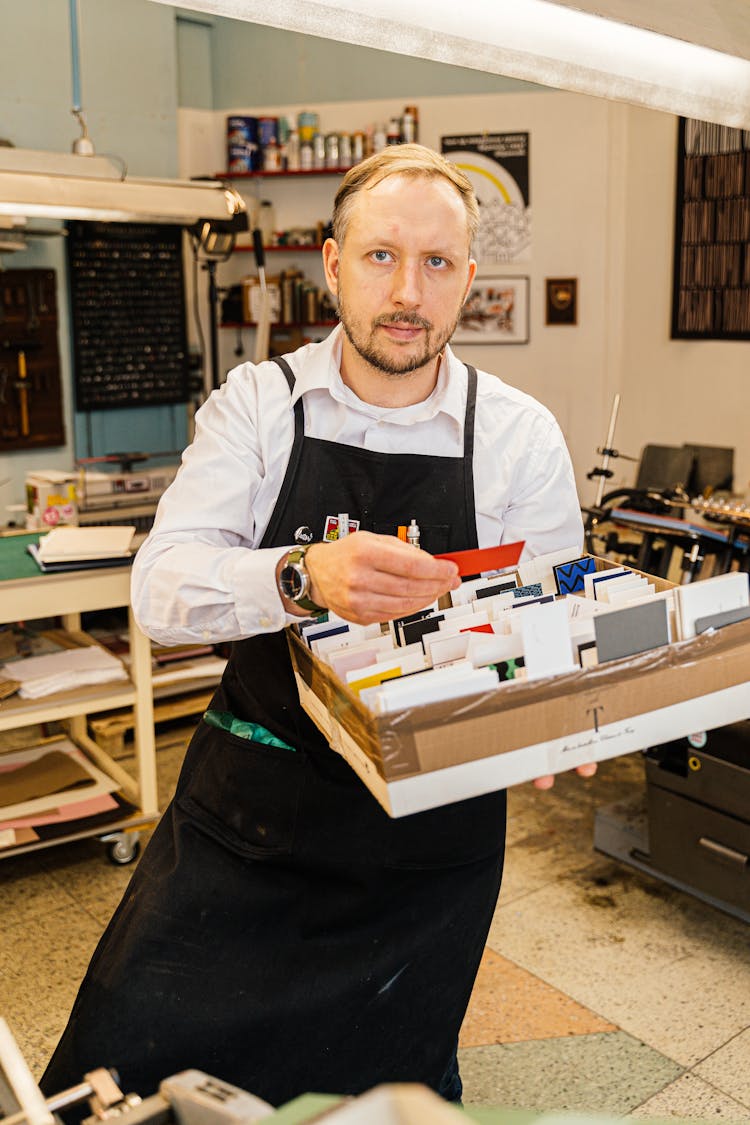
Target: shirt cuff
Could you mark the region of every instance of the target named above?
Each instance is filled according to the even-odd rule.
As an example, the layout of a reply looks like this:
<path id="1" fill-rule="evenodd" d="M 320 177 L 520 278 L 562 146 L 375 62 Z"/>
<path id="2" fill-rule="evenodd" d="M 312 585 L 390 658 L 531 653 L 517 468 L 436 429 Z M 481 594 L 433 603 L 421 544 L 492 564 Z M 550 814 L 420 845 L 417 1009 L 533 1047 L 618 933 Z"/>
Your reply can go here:
<path id="1" fill-rule="evenodd" d="M 294 544 L 288 546 L 240 551 L 233 580 L 235 595 L 235 610 L 241 634 L 247 636 L 279 631 L 295 618 L 285 612 L 276 581 L 276 568 L 279 561 Z"/>

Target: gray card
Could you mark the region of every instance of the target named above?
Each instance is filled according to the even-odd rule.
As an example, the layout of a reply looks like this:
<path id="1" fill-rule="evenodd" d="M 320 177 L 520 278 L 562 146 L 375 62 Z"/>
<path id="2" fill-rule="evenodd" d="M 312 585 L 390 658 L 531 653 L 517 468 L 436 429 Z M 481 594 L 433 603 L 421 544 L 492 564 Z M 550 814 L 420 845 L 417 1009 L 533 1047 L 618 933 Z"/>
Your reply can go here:
<path id="1" fill-rule="evenodd" d="M 750 618 L 750 607 L 740 607 L 701 617 L 695 619 L 695 628 L 696 634 L 702 633 L 711 628 L 717 629 Z"/>
<path id="2" fill-rule="evenodd" d="M 668 611 L 666 603 L 662 598 L 602 614 L 594 618 L 594 625 L 599 663 L 601 663 L 637 654 L 669 643 Z"/>

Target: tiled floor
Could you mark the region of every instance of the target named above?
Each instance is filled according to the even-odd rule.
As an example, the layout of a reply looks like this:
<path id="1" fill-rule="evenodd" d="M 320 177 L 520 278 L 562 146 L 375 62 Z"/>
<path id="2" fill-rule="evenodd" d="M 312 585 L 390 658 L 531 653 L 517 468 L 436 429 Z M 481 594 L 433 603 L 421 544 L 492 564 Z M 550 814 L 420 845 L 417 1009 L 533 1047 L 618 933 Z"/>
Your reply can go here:
<path id="1" fill-rule="evenodd" d="M 509 836 L 504 883 L 483 963 L 462 1033 L 460 1055 L 466 1103 L 573 1110 L 603 1114 L 746 1122 L 750 1116 L 750 929 L 741 921 L 591 850 L 595 808 L 643 792 L 642 765 L 638 754 L 602 765 L 596 778 L 585 782 L 573 775 L 558 778 L 554 790 L 544 793 L 523 785 L 509 793 Z M 109 866 L 98 843 L 90 841 L 0 862 L 0 1013 L 6 1017 L 35 1073 L 40 1073 L 59 1033 L 92 950 L 133 869 Z M 158 753 L 163 802 L 174 784 L 184 746 L 179 741 Z"/>

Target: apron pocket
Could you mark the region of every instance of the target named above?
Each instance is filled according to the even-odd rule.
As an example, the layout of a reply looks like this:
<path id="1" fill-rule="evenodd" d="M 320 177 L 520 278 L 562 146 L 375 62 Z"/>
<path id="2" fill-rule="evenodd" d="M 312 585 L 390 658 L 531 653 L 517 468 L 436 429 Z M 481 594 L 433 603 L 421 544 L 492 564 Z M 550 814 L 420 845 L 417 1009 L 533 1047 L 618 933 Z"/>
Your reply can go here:
<path id="1" fill-rule="evenodd" d="M 194 738 L 191 750 L 201 756 L 175 798 L 179 807 L 207 833 L 239 854 L 259 859 L 290 854 L 293 845 L 299 800 L 304 782 L 306 759 L 301 752 L 255 742 L 209 726 L 203 721 Z"/>
<path id="2" fill-rule="evenodd" d="M 506 795 L 503 790 L 438 808 L 391 820 L 388 826 L 385 854 L 386 867 L 424 869 L 454 867 L 472 863 L 495 854 L 501 855 L 504 848 L 506 815 Z"/>

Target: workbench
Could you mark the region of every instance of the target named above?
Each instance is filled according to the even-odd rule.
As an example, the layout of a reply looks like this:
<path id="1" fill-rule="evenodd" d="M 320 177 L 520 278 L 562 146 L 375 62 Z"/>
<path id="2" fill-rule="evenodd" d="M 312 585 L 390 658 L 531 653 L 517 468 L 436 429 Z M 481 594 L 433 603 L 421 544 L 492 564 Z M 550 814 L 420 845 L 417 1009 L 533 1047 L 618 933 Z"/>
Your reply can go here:
<path id="1" fill-rule="evenodd" d="M 150 642 L 136 625 L 130 604 L 130 565 L 43 574 L 26 550 L 27 545 L 38 541 L 38 534 L 0 536 L 0 625 L 60 615 L 64 629 L 74 633 L 81 630 L 81 613 L 127 606 L 130 638 L 130 681 L 101 684 L 53 694 L 34 700 L 23 700 L 14 695 L 0 703 L 0 731 L 63 720 L 71 738 L 96 765 L 116 781 L 123 796 L 135 810 L 103 826 L 78 827 L 72 820 L 70 833 L 63 836 L 2 849 L 0 858 L 89 836 L 107 836 L 111 842 L 110 857 L 116 862 L 127 862 L 132 856 L 129 840 L 137 841 L 134 830 L 159 819 L 152 695 Z M 134 712 L 135 777 L 128 772 L 88 736 L 86 718 L 89 713 L 131 706 Z"/>

